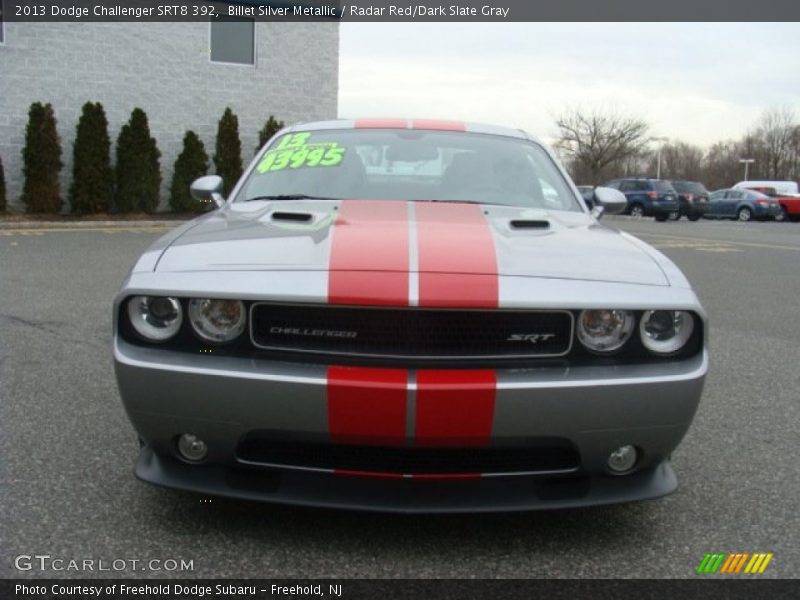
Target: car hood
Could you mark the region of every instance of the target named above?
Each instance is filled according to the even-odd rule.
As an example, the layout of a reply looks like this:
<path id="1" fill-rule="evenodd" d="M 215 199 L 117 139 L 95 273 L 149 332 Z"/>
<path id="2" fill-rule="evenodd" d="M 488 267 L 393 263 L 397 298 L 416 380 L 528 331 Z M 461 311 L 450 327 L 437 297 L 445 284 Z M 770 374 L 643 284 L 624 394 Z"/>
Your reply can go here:
<path id="1" fill-rule="evenodd" d="M 670 284 L 663 271 L 641 242 L 597 222 L 586 213 L 485 205 L 478 206 L 452 202 L 437 202 L 437 222 L 427 222 L 422 210 L 414 207 L 433 203 L 385 201 L 411 209 L 394 212 L 397 216 L 382 214 L 368 220 L 370 234 L 380 239 L 384 232 L 408 227 L 409 271 L 442 271 L 442 261 L 428 261 L 428 267 L 415 260 L 418 254 L 418 230 L 425 227 L 429 236 L 439 234 L 438 252 L 454 256 L 462 252 L 475 252 L 476 218 L 464 219 L 463 207 L 471 206 L 484 222 L 494 254 L 494 260 L 476 260 L 458 272 L 521 277 L 540 277 L 666 286 Z M 269 270 L 274 271 L 328 271 L 340 268 L 331 261 L 332 240 L 338 229 L 350 225 L 340 208 L 341 202 L 311 200 L 285 201 L 257 201 L 231 205 L 201 218 L 177 238 L 163 252 L 156 266 L 158 272 Z M 368 267 L 375 271 L 384 267 Z"/>

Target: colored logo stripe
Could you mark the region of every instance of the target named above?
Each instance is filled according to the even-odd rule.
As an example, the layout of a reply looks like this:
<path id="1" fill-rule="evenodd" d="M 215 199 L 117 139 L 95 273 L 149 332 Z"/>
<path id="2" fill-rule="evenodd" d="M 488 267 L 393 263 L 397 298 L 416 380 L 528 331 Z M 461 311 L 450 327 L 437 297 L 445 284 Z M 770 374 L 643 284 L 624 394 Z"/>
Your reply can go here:
<path id="1" fill-rule="evenodd" d="M 752 554 L 746 553 L 707 553 L 695 571 L 699 574 L 739 574 L 744 569 L 744 574 L 759 574 L 764 572 L 767 566 L 773 557 L 773 553 L 756 553 Z"/>
<path id="2" fill-rule="evenodd" d="M 422 370 L 417 373 L 417 388 L 415 414 L 415 443 L 419 446 L 482 446 L 488 444 L 492 431 L 496 390 L 496 376 L 494 370 Z"/>
<path id="3" fill-rule="evenodd" d="M 697 569 L 697 573 L 716 573 L 726 556 L 726 555 L 722 553 L 706 554 L 703 560 Z"/>
<path id="4" fill-rule="evenodd" d="M 490 227 L 479 205 L 452 203 L 417 203 L 415 207 L 418 245 L 419 269 L 419 305 L 424 307 L 481 308 L 496 308 L 498 304 L 498 284 L 496 252 Z"/>
<path id="5" fill-rule="evenodd" d="M 330 366 L 327 372 L 327 398 L 329 434 L 333 443 L 387 445 L 403 445 L 406 437 L 406 413 L 408 372 L 403 369 L 389 369 Z"/>
<path id="6" fill-rule="evenodd" d="M 768 554 L 764 553 L 754 554 L 744 571 L 744 572 L 753 574 L 758 573 L 763 573 L 773 556 L 772 552 Z"/>
<path id="7" fill-rule="evenodd" d="M 407 206 L 405 202 L 358 200 L 346 200 L 341 203 L 333 234 L 329 267 L 328 302 L 335 304 L 408 306 L 409 234 Z"/>

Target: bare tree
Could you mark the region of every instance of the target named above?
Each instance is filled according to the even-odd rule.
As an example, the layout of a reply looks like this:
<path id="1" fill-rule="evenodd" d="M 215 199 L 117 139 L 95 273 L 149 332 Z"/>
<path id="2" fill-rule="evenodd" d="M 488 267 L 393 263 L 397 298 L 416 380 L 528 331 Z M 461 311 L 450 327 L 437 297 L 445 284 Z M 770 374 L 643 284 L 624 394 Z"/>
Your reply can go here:
<path id="1" fill-rule="evenodd" d="M 703 167 L 704 153 L 703 148 L 681 141 L 665 144 L 661 150 L 661 176 L 665 179 L 672 179 L 698 181 L 703 177 Z M 654 150 L 649 156 L 648 167 L 648 172 L 655 173 L 657 169 L 657 154 Z"/>
<path id="2" fill-rule="evenodd" d="M 796 181 L 800 179 L 800 124 L 795 126 L 794 133 L 793 131 L 788 171 L 787 176 L 788 178 Z"/>
<path id="3" fill-rule="evenodd" d="M 790 107 L 779 107 L 766 110 L 757 125 L 755 136 L 760 139 L 763 146 L 763 155 L 765 175 L 768 179 L 783 179 L 787 177 L 792 157 L 793 144 L 797 123 L 794 112 Z"/>
<path id="4" fill-rule="evenodd" d="M 559 116 L 556 121 L 559 131 L 556 146 L 561 154 L 571 162 L 573 174 L 580 173 L 590 178 L 592 184 L 601 183 L 604 172 L 610 165 L 623 163 L 641 154 L 648 140 L 647 136 L 648 126 L 646 122 L 638 118 L 621 116 L 613 112 L 592 112 L 586 113 L 576 109 Z"/>
<path id="5" fill-rule="evenodd" d="M 718 142 L 711 146 L 707 153 L 702 177 L 700 178 L 710 190 L 730 187 L 742 178 L 741 166 L 738 161 L 745 155 L 742 144 L 731 140 Z"/>

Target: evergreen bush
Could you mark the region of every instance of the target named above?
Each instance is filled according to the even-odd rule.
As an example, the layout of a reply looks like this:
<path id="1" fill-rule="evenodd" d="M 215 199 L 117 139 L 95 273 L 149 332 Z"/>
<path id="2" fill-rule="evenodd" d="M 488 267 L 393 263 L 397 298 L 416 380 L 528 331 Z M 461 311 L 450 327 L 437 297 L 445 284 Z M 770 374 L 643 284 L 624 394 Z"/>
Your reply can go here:
<path id="1" fill-rule="evenodd" d="M 73 153 L 73 175 L 69 193 L 69 200 L 72 213 L 86 213 L 105 212 L 109 210 L 113 196 L 114 175 L 110 162 L 110 142 L 107 119 L 101 103 L 86 102 L 82 109 L 82 113 L 77 125 Z"/>
<path id="2" fill-rule="evenodd" d="M 152 213 L 158 209 L 161 178 L 159 159 L 161 155 L 155 139 L 151 137 L 146 113 L 141 108 L 135 108 L 131 114 L 130 120 L 121 128 L 116 149 L 116 183 L 115 206 L 118 211 L 125 212 L 140 211 Z"/>
<path id="3" fill-rule="evenodd" d="M 28 212 L 37 213 L 55 213 L 60 210 L 62 203 L 60 196 L 59 174 L 62 167 L 60 139 L 57 133 L 56 122 L 52 106 L 38 102 L 32 104 L 29 110 L 29 118 L 26 128 L 25 145 L 22 151 L 24 180 L 22 198 Z"/>
<path id="4" fill-rule="evenodd" d="M 6 189 L 4 175 L 4 171 L 2 162 L 2 158 L 0 156 L 0 212 L 6 212 Z"/>
<path id="5" fill-rule="evenodd" d="M 223 194 L 227 196 L 243 172 L 241 153 L 241 143 L 239 135 L 238 118 L 228 106 L 218 124 L 215 152 L 213 158 L 217 174 L 223 178 Z"/>
<path id="6" fill-rule="evenodd" d="M 173 212 L 200 212 L 208 208 L 208 206 L 192 197 L 189 189 L 192 182 L 199 177 L 207 174 L 209 166 L 209 159 L 202 142 L 192 130 L 186 132 L 183 141 L 183 149 L 175 161 L 170 191 L 169 203 Z"/>
<path id="7" fill-rule="evenodd" d="M 258 152 L 266 143 L 276 133 L 285 126 L 284 122 L 276 120 L 273 115 L 270 115 L 263 128 L 259 132 L 259 144 L 255 151 Z"/>

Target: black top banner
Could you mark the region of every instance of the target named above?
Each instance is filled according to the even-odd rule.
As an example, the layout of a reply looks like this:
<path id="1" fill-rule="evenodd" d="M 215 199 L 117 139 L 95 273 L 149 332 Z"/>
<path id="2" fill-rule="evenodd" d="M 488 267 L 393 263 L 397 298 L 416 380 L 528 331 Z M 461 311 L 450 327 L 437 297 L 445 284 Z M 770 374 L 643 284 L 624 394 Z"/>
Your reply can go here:
<path id="1" fill-rule="evenodd" d="M 243 18 L 261 21 L 446 22 L 591 22 L 681 21 L 685 22 L 800 21 L 800 0 L 670 0 L 666 2 L 644 2 L 640 0 L 464 0 L 454 3 L 424 0 L 381 2 L 360 0 L 342 1 L 308 0 L 295 2 L 276 0 L 248 0 L 215 2 L 196 0 L 115 0 L 1 0 L 3 21 L 41 22 L 72 21 L 110 22 L 119 21 L 161 22 L 202 21 L 231 18 Z"/>

